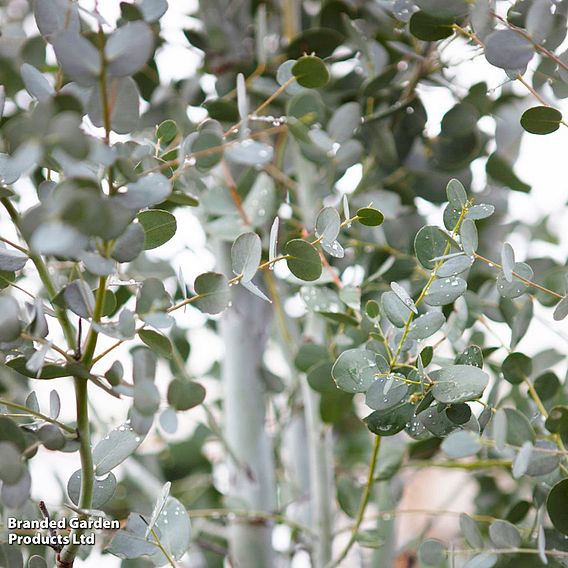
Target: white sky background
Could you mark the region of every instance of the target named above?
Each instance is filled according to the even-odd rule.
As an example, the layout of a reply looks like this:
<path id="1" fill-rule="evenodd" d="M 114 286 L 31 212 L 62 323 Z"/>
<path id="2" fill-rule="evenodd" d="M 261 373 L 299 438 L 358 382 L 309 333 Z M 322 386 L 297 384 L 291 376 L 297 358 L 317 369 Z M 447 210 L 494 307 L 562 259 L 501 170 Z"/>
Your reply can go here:
<path id="1" fill-rule="evenodd" d="M 550 229 L 563 240 L 560 248 L 539 242 L 527 243 L 524 235 L 511 235 L 510 240 L 520 261 L 529 255 L 553 255 L 559 262 L 565 262 L 568 251 L 568 231 L 562 229 L 568 225 L 568 210 L 565 206 L 568 195 L 568 182 L 565 163 L 565 150 L 568 139 L 568 129 L 563 128 L 548 136 L 524 135 L 520 158 L 515 169 L 521 179 L 532 185 L 531 194 L 510 193 L 510 219 L 533 223 L 548 216 Z M 195 1 L 170 0 L 170 7 L 161 22 L 165 45 L 159 50 L 157 58 L 163 83 L 188 77 L 196 71 L 200 58 L 197 52 L 189 48 L 181 29 L 191 27 L 192 19 L 187 15 Z M 175 267 L 182 266 L 185 279 L 190 284 L 197 275 L 213 267 L 214 258 L 205 248 L 204 234 L 190 210 L 176 211 L 179 231 L 167 246 L 149 254 L 159 258 L 175 258 Z M 32 460 L 33 496 L 58 505 L 61 500 L 60 479 L 65 484 L 70 474 L 80 466 L 78 454 L 69 455 L 41 450 L 38 458 Z M 444 52 L 444 61 L 460 62 L 454 84 L 464 92 L 471 85 L 484 79 L 491 88 L 498 88 L 505 78 L 504 73 L 488 64 L 482 56 L 467 60 L 471 52 L 460 39 L 451 43 Z M 191 372 L 198 377 L 207 370 L 212 360 L 218 357 L 222 350 L 219 340 L 210 332 L 202 328 L 205 317 L 190 307 L 186 313 L 176 315 L 181 328 L 189 328 L 192 347 L 190 362 Z M 568 325 L 564 322 L 552 322 L 551 311 L 537 306 L 536 313 L 545 317 L 545 323 L 533 322 L 522 347 L 530 353 L 552 346 L 564 351 L 567 342 L 557 334 L 568 333 Z M 456 102 L 447 89 L 419 86 L 430 119 L 427 128 L 430 134 L 437 134 L 442 116 Z M 125 420 L 128 404 L 111 398 L 98 389 L 90 388 L 92 406 L 109 429 Z M 36 382 L 34 386 L 42 403 L 47 405 L 49 391 L 56 387 L 62 399 L 62 420 L 74 420 L 74 397 L 70 382 Z M 119 567 L 120 561 L 108 555 L 103 558 L 96 551 L 85 562 L 77 561 L 77 567 L 98 568 L 103 561 L 106 568 Z M 99 9 L 108 21 L 113 24 L 119 14 L 119 1 L 100 0 Z M 181 435 L 204 418 L 196 409 L 179 415 Z M 441 210 L 419 199 L 419 208 L 435 223 L 441 223 Z M 358 181 L 355 167 L 342 183 L 342 189 L 352 191 Z M 476 169 L 475 189 L 483 189 L 485 168 L 480 163 Z M 142 450 L 153 451 L 160 440 L 151 436 L 142 446 Z M 158 382 L 164 394 L 170 373 L 160 373 Z M 125 348 L 119 355 L 128 376 L 130 365 Z M 508 343 L 509 333 L 505 327 L 495 326 L 504 341 Z M 568 112 L 568 102 L 554 101 L 555 107 Z M 86 0 L 79 3 L 87 9 L 93 8 L 94 0 Z M 499 260 L 500 248 L 496 248 L 492 258 Z M 26 198 L 22 204 L 29 207 L 34 202 Z M 489 119 L 484 122 L 489 129 L 493 122 Z M 523 87 L 519 84 L 515 88 L 524 94 Z"/>

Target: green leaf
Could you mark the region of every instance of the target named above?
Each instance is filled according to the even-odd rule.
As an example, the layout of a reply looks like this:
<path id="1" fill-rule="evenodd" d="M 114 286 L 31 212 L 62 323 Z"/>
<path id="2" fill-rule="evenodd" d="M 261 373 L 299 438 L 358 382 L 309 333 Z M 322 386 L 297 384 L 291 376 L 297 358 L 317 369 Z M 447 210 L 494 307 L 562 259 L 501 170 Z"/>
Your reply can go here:
<path id="1" fill-rule="evenodd" d="M 112 258 L 121 263 L 126 262 L 130 262 L 139 256 L 140 253 L 144 250 L 145 242 L 145 233 L 144 228 L 141 223 L 133 223 L 128 226 L 126 230 L 117 240 L 111 255 Z"/>
<path id="2" fill-rule="evenodd" d="M 427 539 L 420 544 L 418 551 L 418 556 L 421 563 L 427 567 L 439 567 L 444 561 L 446 556 L 444 547 L 440 541 L 433 539 Z"/>
<path id="3" fill-rule="evenodd" d="M 136 82 L 130 77 L 112 79 L 107 86 L 108 96 L 113 102 L 110 115 L 110 121 L 111 129 L 120 134 L 127 134 L 137 128 L 139 120 L 139 98 L 140 96 Z M 101 94 L 99 88 L 92 91 L 87 106 L 88 116 L 96 127 L 104 127 L 105 122 L 104 113 L 104 103 L 101 99 Z"/>
<path id="4" fill-rule="evenodd" d="M 443 452 L 451 458 L 458 459 L 474 455 L 482 448 L 478 435 L 473 432 L 462 430 L 450 434 L 442 443 L 441 448 Z"/>
<path id="5" fill-rule="evenodd" d="M 151 518 L 146 529 L 145 538 L 149 537 L 159 517 L 163 510 L 170 493 L 171 486 L 171 482 L 166 482 L 163 486 L 160 494 L 155 504 L 153 509 Z"/>
<path id="6" fill-rule="evenodd" d="M 230 290 L 227 279 L 223 274 L 217 273 L 210 272 L 199 275 L 196 279 L 194 285 L 195 293 L 200 296 L 194 303 L 203 312 L 214 315 L 220 313 L 225 310 L 229 303 L 230 299 Z"/>
<path id="7" fill-rule="evenodd" d="M 289 58 L 300 58 L 307 53 L 315 53 L 320 57 L 324 58 L 330 56 L 333 52 L 344 40 L 344 36 L 334 28 L 324 27 L 319 28 L 311 28 L 304 31 L 295 36 L 288 46 L 286 51 Z"/>
<path id="8" fill-rule="evenodd" d="M 501 259 L 502 269 L 504 277 L 507 282 L 511 283 L 513 279 L 513 273 L 515 262 L 515 256 L 514 251 L 510 244 L 505 242 L 502 247 L 501 255 Z"/>
<path id="9" fill-rule="evenodd" d="M 487 374 L 477 367 L 466 365 L 454 365 L 430 372 L 430 377 L 434 382 L 434 386 L 432 390 L 434 397 L 440 402 L 448 404 L 454 404 L 477 399 L 482 395 L 489 378 Z"/>
<path id="10" fill-rule="evenodd" d="M 231 249 L 231 255 L 232 269 L 234 274 L 241 277 L 241 282 L 247 282 L 251 281 L 257 271 L 261 260 L 262 250 L 261 238 L 256 233 L 248 232 L 240 235 L 234 242 Z"/>
<path id="11" fill-rule="evenodd" d="M 527 193 L 531 190 L 531 186 L 522 181 L 515 173 L 511 165 L 506 159 L 495 152 L 488 157 L 486 164 L 486 173 L 494 180 L 503 184 L 513 190 Z M 471 214 L 473 209 L 477 207 L 481 207 L 481 205 L 475 206 L 475 205 L 469 209 L 467 216 Z M 494 210 L 493 206 L 486 205 L 485 207 L 492 207 Z"/>
<path id="12" fill-rule="evenodd" d="M 170 213 L 166 211 L 154 209 L 140 212 L 137 217 L 143 228 L 145 236 L 144 243 L 144 249 L 148 250 L 156 248 L 169 241 L 175 234 L 177 227 L 176 218 Z"/>
<path id="13" fill-rule="evenodd" d="M 381 356 L 365 349 L 350 349 L 341 353 L 335 362 L 332 369 L 332 375 L 337 385 L 341 390 L 351 393 L 366 392 L 369 387 L 375 382 L 377 373 L 385 373 L 389 371 L 389 367 L 385 359 Z"/>
<path id="14" fill-rule="evenodd" d="M 95 297 L 90 287 L 82 280 L 75 280 L 65 287 L 63 294 L 66 306 L 74 313 L 80 317 L 87 319 L 92 317 L 95 304 Z"/>
<path id="15" fill-rule="evenodd" d="M 312 281 L 316 280 L 321 276 L 322 270 L 322 265 L 320 255 L 313 245 L 302 239 L 293 239 L 286 244 L 285 248 L 285 252 L 287 256 L 286 260 L 288 267 L 294 276 L 305 281 Z"/>
<path id="16" fill-rule="evenodd" d="M 293 75 L 296 79 L 299 85 L 306 88 L 320 88 L 326 85 L 329 80 L 329 72 L 326 65 L 320 58 L 313 55 L 304 55 L 292 66 L 291 71 Z"/>
<path id="17" fill-rule="evenodd" d="M 404 377 L 395 373 L 387 376 L 378 377 L 369 387 L 366 392 L 366 397 L 365 402 L 371 409 L 384 411 L 395 407 L 404 399 L 408 391 L 408 385 L 402 381 Z"/>
<path id="18" fill-rule="evenodd" d="M 496 554 L 483 553 L 476 556 L 470 559 L 464 566 L 464 568 L 492 568 L 496 565 L 499 558 Z"/>
<path id="19" fill-rule="evenodd" d="M 505 298 L 516 298 L 522 295 L 527 291 L 528 285 L 514 274 L 511 282 L 508 282 L 504 275 L 503 271 L 499 271 L 496 282 L 498 291 L 501 296 Z M 534 274 L 532 269 L 528 264 L 521 262 L 516 262 L 513 267 L 514 272 L 526 280 L 532 281 Z"/>
<path id="20" fill-rule="evenodd" d="M 477 249 L 478 245 L 478 235 L 476 227 L 474 222 L 470 219 L 464 219 L 460 228 L 460 234 L 462 247 L 466 255 L 470 256 L 474 255 Z"/>
<path id="21" fill-rule="evenodd" d="M 558 433 L 562 434 L 568 431 L 568 406 L 555 405 L 550 411 L 547 420 L 546 418 L 545 426 L 548 431 L 552 433 Z"/>
<path id="22" fill-rule="evenodd" d="M 404 304 L 407 308 L 411 310 L 414 314 L 418 314 L 418 310 L 414 303 L 414 302 L 410 296 L 402 286 L 395 282 L 391 282 L 390 286 L 392 290 L 399 298 Z"/>
<path id="23" fill-rule="evenodd" d="M 547 508 L 548 514 L 553 525 L 561 534 L 568 535 L 568 510 L 565 505 L 568 501 L 568 479 L 564 479 L 555 485 L 554 485 L 547 498 Z"/>
<path id="24" fill-rule="evenodd" d="M 96 445 L 93 451 L 93 462 L 95 469 L 95 475 L 100 476 L 107 474 L 115 467 L 132 455 L 142 442 L 143 438 L 132 427 L 128 421 L 113 430 Z"/>
<path id="25" fill-rule="evenodd" d="M 460 529 L 463 535 L 469 546 L 475 549 L 479 549 L 483 548 L 483 539 L 480 531 L 475 521 L 465 513 L 461 513 L 459 521 L 460 523 Z"/>
<path id="26" fill-rule="evenodd" d="M 416 255 L 420 263 L 427 269 L 433 269 L 436 263 L 433 259 L 444 255 L 448 241 L 447 236 L 436 226 L 425 226 L 420 229 L 416 235 L 414 243 L 414 247 Z"/>
<path id="27" fill-rule="evenodd" d="M 424 297 L 424 301 L 431 306 L 442 306 L 452 303 L 465 293 L 467 288 L 467 284 L 465 280 L 456 276 L 435 280 L 428 289 Z"/>
<path id="28" fill-rule="evenodd" d="M 512 549 L 518 548 L 520 545 L 522 540 L 519 532 L 515 526 L 508 522 L 503 520 L 499 520 L 492 522 L 489 528 L 489 536 L 497 548 Z"/>
<path id="29" fill-rule="evenodd" d="M 20 335 L 22 327 L 22 323 L 19 318 L 19 307 L 17 302 L 13 297 L 3 296 L 0 299 L 0 342 L 10 342 L 16 340 Z"/>
<path id="30" fill-rule="evenodd" d="M 407 336 L 408 339 L 421 340 L 428 338 L 438 331 L 444 324 L 446 320 L 442 312 L 434 311 L 430 311 L 413 320 L 410 326 Z"/>
<path id="31" fill-rule="evenodd" d="M 36 555 L 34 555 L 30 557 L 28 561 L 27 568 L 48 568 L 46 562 L 43 557 Z"/>
<path id="32" fill-rule="evenodd" d="M 412 35 L 417 38 L 424 41 L 437 41 L 451 36 L 454 32 L 452 26 L 453 23 L 451 19 L 439 18 L 422 11 L 418 11 L 412 15 L 409 22 L 409 30 Z"/>
<path id="33" fill-rule="evenodd" d="M 553 313 L 553 319 L 556 321 L 560 321 L 566 318 L 568 314 L 568 296 L 563 297 L 558 304 L 557 304 Z"/>
<path id="34" fill-rule="evenodd" d="M 207 170 L 212 168 L 220 162 L 223 156 L 223 150 L 220 148 L 223 144 L 223 139 L 215 132 L 205 130 L 199 133 L 197 137 L 193 142 L 191 146 L 191 152 L 199 155 L 195 156 L 197 166 L 202 169 Z M 214 148 L 219 148 L 219 151 L 213 151 Z"/>
<path id="35" fill-rule="evenodd" d="M 327 130 L 331 138 L 337 142 L 342 144 L 352 138 L 355 132 L 361 125 L 361 109 L 359 103 L 355 102 L 348 102 L 339 107 L 333 114 L 327 126 Z"/>
<path id="36" fill-rule="evenodd" d="M 168 403 L 178 411 L 183 411 L 188 410 L 202 403 L 205 398 L 206 392 L 205 388 L 199 383 L 176 378 L 169 385 L 167 395 Z"/>
<path id="37" fill-rule="evenodd" d="M 129 209 L 136 210 L 142 209 L 165 201 L 171 193 L 170 181 L 163 174 L 157 173 L 151 173 L 128 185 L 126 193 L 121 193 L 112 199 L 117 199 L 119 204 Z"/>
<path id="38" fill-rule="evenodd" d="M 154 352 L 166 358 L 170 358 L 172 354 L 172 346 L 169 338 L 153 330 L 141 329 L 138 333 L 141 340 Z"/>
<path id="39" fill-rule="evenodd" d="M 95 509 L 99 509 L 113 497 L 117 486 L 117 479 L 111 471 L 106 477 L 96 479 L 93 485 L 93 500 L 91 506 Z M 79 505 L 80 492 L 81 488 L 81 470 L 77 470 L 70 477 L 67 484 L 67 492 L 70 499 L 75 505 Z"/>
<path id="40" fill-rule="evenodd" d="M 532 361 L 528 356 L 523 353 L 517 352 L 513 352 L 506 357 L 502 364 L 502 370 L 504 378 L 511 384 L 520 384 L 532 374 Z"/>
<path id="41" fill-rule="evenodd" d="M 405 304 L 398 295 L 391 291 L 384 292 L 381 297 L 381 311 L 394 326 L 400 328 L 404 327 L 411 313 L 410 307 Z"/>
<path id="42" fill-rule="evenodd" d="M 57 33 L 65 30 L 69 30 L 78 33 L 80 30 L 80 22 L 78 10 L 78 6 L 70 0 L 44 0 L 33 4 L 34 15 L 38 28 L 43 36 L 52 36 Z"/>
<path id="43" fill-rule="evenodd" d="M 273 157 L 273 147 L 264 143 L 248 139 L 228 146 L 225 151 L 225 155 L 230 161 L 247 166 L 259 166 L 271 162 Z"/>
<path id="44" fill-rule="evenodd" d="M 2 460 L 0 463 L 0 480 L 5 483 L 11 485 L 15 484 L 21 479 L 25 472 L 25 467 L 20 450 L 16 445 L 10 442 L 0 442 L 0 451 L 2 456 Z"/>
<path id="45" fill-rule="evenodd" d="M 162 144 L 167 145 L 174 140 L 178 133 L 177 125 L 174 120 L 169 119 L 162 122 L 158 127 L 156 131 L 156 138 L 162 142 Z"/>
<path id="46" fill-rule="evenodd" d="M 105 50 L 106 68 L 109 75 L 115 77 L 122 77 L 132 75 L 141 69 L 149 58 L 153 50 L 154 44 L 154 39 L 153 34 L 149 26 L 143 22 L 137 21 L 135 22 L 129 22 L 119 28 L 108 37 L 105 44 Z"/>
<path id="47" fill-rule="evenodd" d="M 100 74 L 101 68 L 101 59 L 98 50 L 86 39 L 78 33 L 73 31 L 63 31 L 57 34 L 52 43 L 59 64 L 67 76 L 81 85 L 86 86 L 90 86 L 96 83 Z"/>
<path id="48" fill-rule="evenodd" d="M 529 109 L 524 112 L 521 118 L 521 126 L 528 132 L 533 134 L 542 135 L 550 134 L 558 130 L 563 119 L 561 112 L 554 108 L 546 106 L 538 106 Z"/>
<path id="49" fill-rule="evenodd" d="M 493 32 L 485 38 L 485 56 L 489 63 L 497 67 L 518 72 L 524 70 L 534 55 L 534 48 L 531 42 L 523 37 L 515 31 L 507 29 L 502 29 Z"/>
<path id="50" fill-rule="evenodd" d="M 479 368 L 483 368 L 483 354 L 481 349 L 476 345 L 470 345 L 456 357 L 455 362 L 456 364 L 469 365 L 475 366 Z"/>
<path id="51" fill-rule="evenodd" d="M 322 243 L 330 245 L 334 242 L 339 234 L 341 222 L 340 216 L 336 209 L 332 207 L 326 207 L 320 211 L 317 217 L 315 231 L 317 237 L 322 239 Z"/>
<path id="52" fill-rule="evenodd" d="M 405 404 L 388 411 L 375 411 L 365 418 L 364 421 L 371 432 L 377 435 L 384 436 L 392 436 L 405 429 L 406 425 L 411 419 L 413 415 L 413 405 L 409 404 Z"/>
<path id="53" fill-rule="evenodd" d="M 471 267 L 474 261 L 474 258 L 465 254 L 461 254 L 450 258 L 443 263 L 439 268 L 436 275 L 441 278 L 456 276 L 463 273 Z"/>
<path id="54" fill-rule="evenodd" d="M 468 0 L 453 0 L 449 2 L 446 0 L 416 0 L 415 2 L 418 7 L 426 12 L 435 16 L 452 18 L 456 17 L 460 17 L 468 14 L 469 9 Z"/>
<path id="55" fill-rule="evenodd" d="M 451 206 L 455 208 L 460 209 L 467 203 L 467 195 L 466 191 L 464 187 L 459 180 L 455 179 L 451 179 L 448 183 L 446 187 L 446 193 L 448 200 Z"/>
<path id="56" fill-rule="evenodd" d="M 369 226 L 378 226 L 382 224 L 384 220 L 384 216 L 382 212 L 376 209 L 369 207 L 365 207 L 357 210 L 357 219 L 362 225 Z"/>

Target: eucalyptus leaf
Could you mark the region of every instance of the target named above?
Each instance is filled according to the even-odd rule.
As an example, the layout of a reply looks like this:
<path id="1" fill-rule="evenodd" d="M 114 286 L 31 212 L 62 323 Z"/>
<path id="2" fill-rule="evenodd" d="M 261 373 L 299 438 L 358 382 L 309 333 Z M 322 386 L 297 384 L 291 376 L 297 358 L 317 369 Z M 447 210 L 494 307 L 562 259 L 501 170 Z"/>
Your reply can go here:
<path id="1" fill-rule="evenodd" d="M 474 400 L 480 397 L 488 383 L 489 376 L 477 367 L 466 365 L 453 365 L 430 373 L 430 377 L 435 384 L 432 391 L 437 401 L 449 404 L 454 404 L 470 400 Z"/>
<path id="2" fill-rule="evenodd" d="M 108 473 L 118 465 L 132 455 L 142 442 L 143 438 L 133 429 L 129 422 L 126 422 L 109 432 L 93 449 L 93 460 L 96 476 L 102 476 Z"/>
<path id="3" fill-rule="evenodd" d="M 350 349 L 343 352 L 337 359 L 332 369 L 332 375 L 339 389 L 349 393 L 365 392 L 375 382 L 377 373 L 383 373 L 388 372 L 389 368 L 383 357 L 364 349 Z"/>
<path id="4" fill-rule="evenodd" d="M 257 271 L 260 264 L 262 252 L 262 246 L 260 238 L 256 233 L 249 232 L 241 234 L 234 242 L 231 249 L 231 260 L 233 273 L 239 277 L 244 282 L 249 282 L 253 278 Z"/>

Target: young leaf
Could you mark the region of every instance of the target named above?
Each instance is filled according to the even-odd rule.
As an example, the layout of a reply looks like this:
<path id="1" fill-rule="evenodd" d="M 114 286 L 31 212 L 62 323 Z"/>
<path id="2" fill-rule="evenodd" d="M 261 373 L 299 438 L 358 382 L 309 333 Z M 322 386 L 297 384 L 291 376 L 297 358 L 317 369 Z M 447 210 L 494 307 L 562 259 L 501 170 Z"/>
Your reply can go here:
<path id="1" fill-rule="evenodd" d="M 563 320 L 568 314 L 568 296 L 564 296 L 556 306 L 553 315 L 554 320 L 559 321 Z"/>
<path id="2" fill-rule="evenodd" d="M 240 235 L 234 242 L 231 249 L 231 255 L 232 269 L 234 274 L 241 277 L 241 282 L 248 282 L 253 278 L 257 271 L 261 260 L 262 250 L 262 246 L 260 238 L 256 233 L 248 232 Z"/>
<path id="3" fill-rule="evenodd" d="M 291 71 L 300 86 L 308 88 L 320 88 L 326 85 L 329 80 L 329 72 L 324 62 L 318 57 L 311 55 L 306 55 L 302 57 L 292 66 Z"/>
<path id="4" fill-rule="evenodd" d="M 170 358 L 172 354 L 172 346 L 169 338 L 153 330 L 141 329 L 138 334 L 143 343 L 147 345 L 154 352 L 166 358 Z"/>
<path id="5" fill-rule="evenodd" d="M 341 222 L 339 214 L 334 207 L 326 207 L 320 211 L 317 217 L 315 231 L 317 237 L 322 239 L 322 244 L 330 245 L 334 242 L 339 234 Z"/>
<path id="6" fill-rule="evenodd" d="M 146 531 L 145 538 L 149 537 L 159 517 L 163 510 L 167 500 L 169 496 L 171 486 L 171 482 L 166 482 L 162 488 L 162 490 L 154 506 L 151 518 Z"/>
<path id="7" fill-rule="evenodd" d="M 522 280 L 513 274 L 512 282 L 508 282 L 502 270 L 497 277 L 497 289 L 501 297 L 513 299 L 523 295 L 529 286 Z M 516 262 L 513 267 L 514 272 L 526 280 L 532 280 L 534 275 L 532 268 L 528 264 L 521 262 Z"/>
<path id="8" fill-rule="evenodd" d="M 206 392 L 205 388 L 199 383 L 192 381 L 188 381 L 184 379 L 176 378 L 169 385 L 167 395 L 168 403 L 178 411 L 183 411 L 188 410 L 202 403 L 205 398 Z"/>
<path id="9" fill-rule="evenodd" d="M 82 86 L 90 86 L 96 83 L 100 74 L 101 68 L 101 61 L 99 53 L 92 43 L 76 32 L 70 31 L 62 31 L 53 39 L 53 46 L 58 62 L 67 76 Z"/>
<path id="10" fill-rule="evenodd" d="M 269 243 L 269 261 L 272 262 L 278 255 L 278 239 L 279 221 L 279 217 L 276 217 L 273 222 L 270 232 Z"/>
<path id="11" fill-rule="evenodd" d="M 64 289 L 63 296 L 67 307 L 74 313 L 83 318 L 88 319 L 92 317 L 95 304 L 95 299 L 91 289 L 83 280 L 75 280 Z"/>
<path id="12" fill-rule="evenodd" d="M 130 456 L 139 446 L 143 439 L 138 433 L 134 431 L 129 422 L 127 422 L 114 429 L 97 444 L 93 451 L 93 461 L 96 475 L 101 476 L 106 474 Z"/>
<path id="13" fill-rule="evenodd" d="M 3 246 L 0 246 L 0 271 L 5 271 L 9 272 L 21 270 L 24 267 L 28 260 L 28 256 L 20 251 L 8 249 Z"/>
<path id="14" fill-rule="evenodd" d="M 418 314 L 418 310 L 415 305 L 414 302 L 410 296 L 402 286 L 395 282 L 391 282 L 390 286 L 393 291 L 402 301 L 410 310 L 416 314 Z"/>
<path id="15" fill-rule="evenodd" d="M 285 251 L 287 256 L 286 260 L 288 267 L 294 276 L 305 281 L 312 281 L 316 280 L 321 276 L 322 270 L 322 265 L 320 255 L 313 245 L 301 239 L 293 239 L 286 244 Z"/>
<path id="16" fill-rule="evenodd" d="M 105 55 L 109 75 L 116 77 L 122 77 L 132 75 L 141 69 L 151 55 L 154 45 L 154 40 L 152 32 L 149 26 L 143 22 L 137 21 L 127 23 L 110 35 L 105 45 Z"/>
<path id="17" fill-rule="evenodd" d="M 167 211 L 159 210 L 154 209 L 140 212 L 137 217 L 143 228 L 145 236 L 144 243 L 144 249 L 148 250 L 156 248 L 166 243 L 174 236 L 177 229 L 176 219 L 172 214 Z"/>
<path id="18" fill-rule="evenodd" d="M 455 179 L 451 179 L 448 183 L 446 187 L 446 193 L 448 200 L 451 206 L 457 209 L 464 207 L 467 202 L 467 194 L 464 187 L 459 180 Z"/>
<path id="19" fill-rule="evenodd" d="M 230 299 L 230 289 L 226 277 L 222 274 L 210 272 L 199 275 L 196 279 L 194 285 L 195 292 L 199 297 L 195 303 L 200 310 L 206 313 L 214 315 L 220 313 L 225 310 L 229 303 Z"/>
<path id="20" fill-rule="evenodd" d="M 521 126 L 528 132 L 533 134 L 542 135 L 550 134 L 558 130 L 563 119 L 561 112 L 554 108 L 546 106 L 538 106 L 529 109 L 524 112 L 521 118 Z"/>
<path id="21" fill-rule="evenodd" d="M 384 216 L 383 213 L 376 209 L 369 207 L 359 208 L 356 214 L 357 216 L 357 220 L 362 224 L 366 226 L 378 226 L 382 224 L 384 220 Z"/>
<path id="22" fill-rule="evenodd" d="M 113 496 L 116 490 L 117 484 L 117 480 L 114 474 L 110 472 L 104 478 L 98 477 L 93 484 L 93 495 L 92 508 L 98 509 L 107 503 Z M 70 477 L 67 484 L 67 493 L 70 499 L 75 505 L 79 504 L 81 485 L 81 480 L 82 474 L 81 470 L 77 470 Z"/>
<path id="23" fill-rule="evenodd" d="M 509 243 L 504 243 L 502 248 L 501 255 L 501 260 L 503 273 L 504 277 L 507 282 L 512 283 L 513 277 L 513 273 L 515 262 L 515 255 L 513 249 Z"/>
<path id="24" fill-rule="evenodd" d="M 478 236 L 477 229 L 474 222 L 470 219 L 464 219 L 461 226 L 460 230 L 461 242 L 465 254 L 469 256 L 473 256 L 478 246 Z"/>

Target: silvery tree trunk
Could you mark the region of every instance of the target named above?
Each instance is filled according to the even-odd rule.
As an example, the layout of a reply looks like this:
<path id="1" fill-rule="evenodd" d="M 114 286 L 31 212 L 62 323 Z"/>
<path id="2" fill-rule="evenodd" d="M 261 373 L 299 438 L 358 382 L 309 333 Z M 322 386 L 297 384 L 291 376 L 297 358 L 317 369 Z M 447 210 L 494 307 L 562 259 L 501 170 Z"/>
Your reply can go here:
<path id="1" fill-rule="evenodd" d="M 322 422 L 319 409 L 320 395 L 311 389 L 305 376 L 302 376 L 302 395 L 305 412 L 305 419 L 308 432 L 308 442 L 310 466 L 310 494 L 312 518 L 317 540 L 313 556 L 314 568 L 324 568 L 332 560 L 332 535 L 334 492 L 332 449 L 332 432 L 330 427 Z M 300 150 L 294 142 L 290 142 L 293 146 L 294 167 L 298 177 L 298 198 L 304 224 L 310 230 L 314 226 L 321 202 L 316 192 L 317 174 L 315 166 L 301 155 Z M 315 343 L 323 343 L 325 330 L 323 321 L 315 314 L 311 313 L 306 316 L 304 336 Z"/>
<path id="2" fill-rule="evenodd" d="M 266 397 L 261 371 L 262 359 L 270 326 L 271 305 L 237 285 L 232 287 L 232 307 L 224 313 L 220 326 L 225 352 L 222 364 L 222 376 L 224 391 L 224 419 L 227 441 L 238 462 L 230 459 L 230 478 L 229 499 L 244 504 L 247 509 L 258 511 L 273 511 L 275 506 L 275 482 L 272 446 L 266 427 Z M 231 523 L 229 531 L 231 563 L 236 568 L 265 568 L 274 565 L 271 538 L 271 526 L 254 524 L 236 519 Z M 228 245 L 223 245 L 224 264 L 228 266 L 230 253 Z"/>

